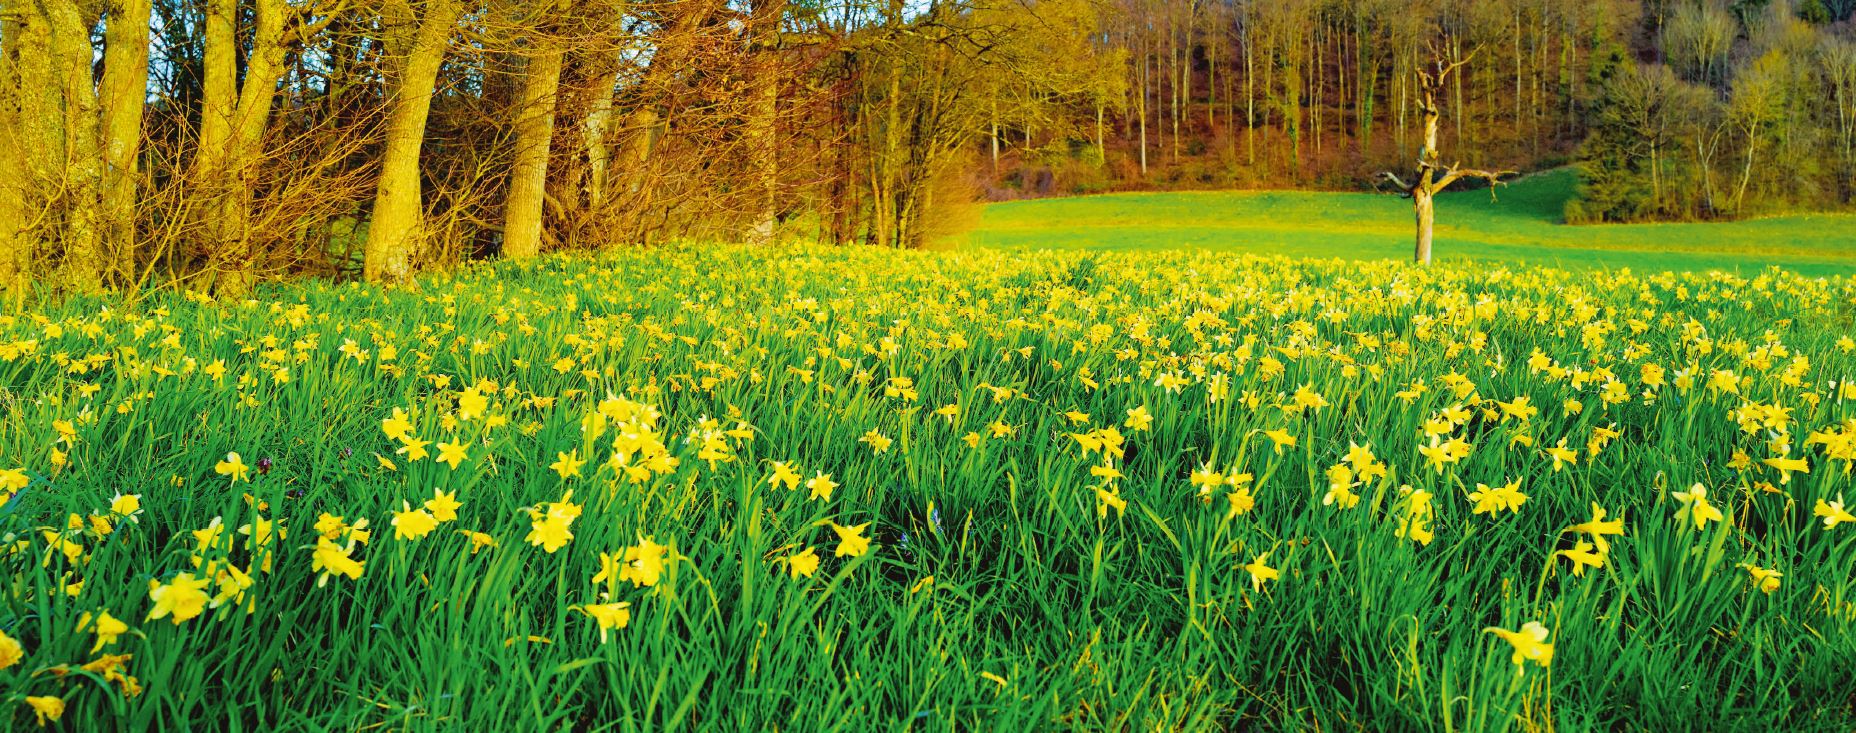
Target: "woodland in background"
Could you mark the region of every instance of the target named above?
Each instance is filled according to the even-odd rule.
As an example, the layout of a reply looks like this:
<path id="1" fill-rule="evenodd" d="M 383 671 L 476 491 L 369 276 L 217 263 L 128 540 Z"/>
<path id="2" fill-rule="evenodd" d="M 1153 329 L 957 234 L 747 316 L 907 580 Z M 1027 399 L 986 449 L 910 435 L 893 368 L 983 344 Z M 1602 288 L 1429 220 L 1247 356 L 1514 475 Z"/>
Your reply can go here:
<path id="1" fill-rule="evenodd" d="M 1421 157 L 1416 71 L 1440 55 L 1465 63 L 1442 91 L 1440 146 L 1448 162 L 1531 170 L 1577 161 L 1585 182 L 1566 214 L 1573 221 L 1742 216 L 1786 208 L 1847 206 L 1856 192 L 1856 0 L 854 0 L 833 4 L 772 0 L 0 0 L 0 288 L 76 292 L 170 284 L 238 297 L 263 280 L 302 274 L 405 284 L 415 272 L 478 258 L 695 239 L 760 242 L 785 237 L 909 247 L 935 242 L 975 216 L 973 200 L 1111 190 L 1230 187 L 1362 188 Z"/>

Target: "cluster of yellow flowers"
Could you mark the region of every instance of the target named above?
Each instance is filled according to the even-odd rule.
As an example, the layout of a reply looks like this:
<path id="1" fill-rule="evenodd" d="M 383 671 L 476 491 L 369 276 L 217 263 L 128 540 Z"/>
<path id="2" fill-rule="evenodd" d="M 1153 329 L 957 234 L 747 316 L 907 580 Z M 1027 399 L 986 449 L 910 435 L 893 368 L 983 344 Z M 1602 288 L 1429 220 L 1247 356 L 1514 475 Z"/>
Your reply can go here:
<path id="1" fill-rule="evenodd" d="M 1852 298 L 1849 284 L 1784 275 L 1654 275 L 1428 271 L 1179 256 L 1105 272 L 1090 286 L 978 254 L 938 261 L 857 259 L 854 286 L 837 285 L 845 259 L 802 262 L 794 285 L 730 282 L 694 258 L 654 260 L 669 272 L 646 283 L 616 267 L 581 266 L 551 298 L 470 272 L 418 296 L 328 286 L 293 303 L 211 304 L 0 319 L 0 367 L 34 376 L 35 403 L 2 418 L 0 507 L 47 485 L 102 486 L 108 461 L 135 452 L 194 460 L 166 482 L 115 493 L 107 509 L 5 536 L 18 572 L 52 568 L 98 653 L 139 632 L 121 618 L 180 625 L 209 614 L 254 613 L 261 592 L 285 599 L 302 591 L 277 576 L 346 588 L 392 568 L 398 583 L 422 577 L 433 553 L 580 557 L 595 588 L 560 599 L 609 641 L 700 548 L 663 519 L 678 512 L 741 511 L 732 533 L 776 522 L 781 534 L 751 547 L 766 571 L 800 584 L 905 541 L 916 511 L 883 508 L 891 483 L 936 497 L 935 482 L 968 480 L 990 466 L 1067 481 L 1042 499 L 1104 530 L 1186 503 L 1206 521 L 1248 527 L 1228 566 L 1260 598 L 1293 582 L 1298 543 L 1263 531 L 1290 511 L 1353 520 L 1405 550 L 1430 551 L 1500 522 L 1526 523 L 1551 566 L 1581 578 L 1607 569 L 1619 537 L 1638 538 L 1646 507 L 1681 532 L 1746 531 L 1740 513 L 1765 496 L 1801 500 L 1817 533 L 1856 523 L 1838 484 L 1856 462 L 1856 374 L 1851 337 L 1789 339 L 1794 322 L 1753 312 L 1832 319 Z M 117 528 L 144 518 L 143 496 L 166 511 L 180 488 L 232 497 L 221 514 L 160 511 L 175 560 L 150 559 L 142 612 L 102 607 L 85 596 L 86 565 Z M 1551 628 L 1529 620 L 1517 630 L 1489 629 L 1514 647 L 1514 664 L 1552 662 Z M 1738 565 L 1757 592 L 1779 593 L 1792 569 L 1782 553 L 1747 552 Z M 105 654 L 83 666 L 131 697 L 141 690 L 124 654 Z M 338 465 L 346 485 L 313 473 L 302 455 L 351 445 L 367 466 Z M 276 422 L 366 422 L 366 438 L 299 424 L 295 446 Z M 0 670 L 24 658 L 23 642 L 0 633 Z M 246 458 L 288 451 L 300 458 L 282 470 Z M 64 698 L 33 696 L 38 714 L 56 720 Z M 142 435 L 186 435 L 167 444 L 121 448 Z M 392 529 L 392 553 L 373 546 L 380 521 Z M 589 548 L 590 529 L 629 538 Z M 397 305 L 397 316 L 360 315 L 380 303 Z M 1673 439 L 1692 446 L 1648 454 Z"/>

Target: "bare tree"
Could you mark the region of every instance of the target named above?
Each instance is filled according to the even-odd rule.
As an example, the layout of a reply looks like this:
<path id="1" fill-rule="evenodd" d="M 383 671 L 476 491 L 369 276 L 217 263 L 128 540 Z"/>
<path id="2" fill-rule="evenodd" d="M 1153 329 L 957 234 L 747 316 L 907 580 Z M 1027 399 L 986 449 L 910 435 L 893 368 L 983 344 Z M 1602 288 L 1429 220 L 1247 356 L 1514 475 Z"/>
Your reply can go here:
<path id="1" fill-rule="evenodd" d="M 1432 258 L 1432 250 L 1435 195 L 1460 180 L 1470 178 L 1486 181 L 1491 187 L 1502 184 L 1502 176 L 1514 175 L 1515 171 L 1491 171 L 1461 167 L 1456 163 L 1446 166 L 1441 165 L 1438 147 L 1438 132 L 1441 115 L 1438 98 L 1448 79 L 1473 60 L 1476 50 L 1453 58 L 1447 57 L 1444 50 L 1449 44 L 1430 44 L 1431 60 L 1428 68 L 1423 64 L 1417 64 L 1417 105 L 1421 118 L 1423 134 L 1423 146 L 1420 150 L 1413 179 L 1409 184 L 1392 171 L 1381 172 L 1380 176 L 1394 185 L 1407 197 L 1413 200 L 1416 229 L 1414 262 L 1429 264 Z"/>

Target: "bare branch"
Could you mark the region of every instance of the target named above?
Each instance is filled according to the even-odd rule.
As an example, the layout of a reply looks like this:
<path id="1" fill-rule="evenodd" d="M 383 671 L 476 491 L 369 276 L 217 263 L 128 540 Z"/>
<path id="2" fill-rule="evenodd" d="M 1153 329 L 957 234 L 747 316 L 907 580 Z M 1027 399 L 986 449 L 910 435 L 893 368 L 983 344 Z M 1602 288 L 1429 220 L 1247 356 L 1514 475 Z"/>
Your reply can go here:
<path id="1" fill-rule="evenodd" d="M 1488 171 L 1477 169 L 1460 169 L 1452 166 L 1436 184 L 1434 190 L 1441 191 L 1458 180 L 1465 178 L 1473 178 L 1486 181 L 1490 186 L 1492 198 L 1495 186 L 1506 185 L 1502 178 L 1517 175 L 1517 171 L 1510 170 L 1494 171 Z"/>
<path id="2" fill-rule="evenodd" d="M 1405 197 L 1410 197 L 1413 187 L 1407 184 L 1395 174 L 1390 171 L 1381 171 L 1378 175 L 1382 179 L 1391 181 Z"/>

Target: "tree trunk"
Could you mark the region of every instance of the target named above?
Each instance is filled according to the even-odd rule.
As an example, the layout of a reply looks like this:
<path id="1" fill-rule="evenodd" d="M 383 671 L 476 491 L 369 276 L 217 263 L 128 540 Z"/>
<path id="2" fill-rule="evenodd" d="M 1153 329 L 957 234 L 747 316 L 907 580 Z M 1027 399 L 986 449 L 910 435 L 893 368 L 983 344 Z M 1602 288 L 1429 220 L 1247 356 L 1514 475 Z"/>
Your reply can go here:
<path id="1" fill-rule="evenodd" d="M 253 23 L 242 85 L 238 78 L 239 35 L 236 28 L 237 6 L 236 0 L 213 0 L 208 7 L 200 137 L 193 169 L 193 181 L 206 201 L 201 211 L 216 291 L 223 297 L 239 297 L 250 291 L 257 277 L 251 220 L 258 168 L 263 156 L 262 145 L 278 83 L 284 74 L 286 13 L 291 12 L 283 0 L 257 0 L 253 5 Z"/>
<path id="2" fill-rule="evenodd" d="M 1244 48 L 1246 111 L 1246 158 L 1248 166 L 1254 169 L 1256 162 L 1255 132 L 1257 124 L 1255 110 L 1255 92 L 1254 47 L 1255 43 L 1248 9 L 1246 11 L 1242 41 Z"/>
<path id="3" fill-rule="evenodd" d="M 1139 146 L 1140 150 L 1139 159 L 1142 178 L 1146 177 L 1148 170 L 1148 142 L 1147 129 L 1148 107 L 1147 102 L 1148 96 L 1148 66 L 1149 60 L 1147 54 L 1143 52 L 1141 66 L 1137 115 L 1139 122 Z"/>
<path id="4" fill-rule="evenodd" d="M 100 84 L 104 164 L 102 187 L 104 225 L 101 233 L 107 260 L 118 265 L 132 265 L 136 220 L 135 211 L 138 181 L 138 165 L 148 74 L 151 0 L 114 0 L 107 23 L 103 73 Z"/>
<path id="5" fill-rule="evenodd" d="M 421 247 L 423 206 L 419 159 L 435 86 L 451 33 L 463 10 L 460 0 L 428 0 L 423 14 L 416 17 L 409 7 L 398 5 L 398 27 L 390 29 L 389 36 L 400 43 L 389 43 L 389 52 L 399 56 L 389 106 L 381 168 L 365 252 L 364 275 L 368 281 L 395 284 L 409 284 L 413 257 Z"/>
<path id="6" fill-rule="evenodd" d="M 991 172 L 997 175 L 1000 153 L 998 116 L 997 105 L 997 93 L 995 89 L 989 110 L 989 140 L 991 167 Z"/>
<path id="7" fill-rule="evenodd" d="M 540 252 L 548 166 L 563 55 L 557 42 L 542 40 L 547 45 L 529 59 L 517 108 L 515 151 L 505 209 L 503 256 L 510 258 L 533 257 Z"/>
<path id="8" fill-rule="evenodd" d="M 51 61 L 62 108 L 66 146 L 62 181 L 64 196 L 61 239 L 66 286 L 77 292 L 94 292 L 101 288 L 108 265 L 102 239 L 103 171 L 99 107 L 92 77 L 93 48 L 89 38 L 94 18 L 88 18 L 75 0 L 47 0 L 42 5 L 50 29 Z"/>
<path id="9" fill-rule="evenodd" d="M 610 143 L 612 134 L 613 108 L 613 93 L 619 73 L 619 65 L 611 62 L 611 67 L 597 76 L 594 84 L 590 109 L 581 128 L 583 152 L 587 160 L 586 203 L 596 211 L 604 209 L 611 196 Z"/>
<path id="10" fill-rule="evenodd" d="M 23 152 L 23 144 L 0 145 L 0 170 L 11 171 L 10 175 L 0 176 L 0 293 L 16 307 L 22 303 L 28 284 L 31 256 L 30 233 L 26 229 L 28 218 L 23 190 L 29 171 Z M 16 8 L 11 0 L 0 0 L 0 129 L 22 131 L 19 109 L 22 103 L 19 70 L 15 63 L 14 47 L 20 43 L 25 27 L 24 18 L 15 16 Z"/>
<path id="11" fill-rule="evenodd" d="M 1419 188 L 1413 191 L 1416 231 L 1414 262 L 1427 265 L 1431 263 L 1434 217 L 1434 197 L 1419 183 Z"/>
<path id="12" fill-rule="evenodd" d="M 1441 111 L 1437 103 L 1437 98 L 1451 74 L 1468 63 L 1471 57 L 1458 57 L 1453 61 L 1437 60 L 1435 72 L 1427 71 L 1420 65 L 1415 71 L 1418 78 L 1417 97 L 1423 125 L 1424 147 L 1420 150 L 1414 179 L 1408 184 L 1388 171 L 1380 175 L 1394 183 L 1413 200 L 1415 223 L 1414 263 L 1430 264 L 1432 256 L 1434 209 L 1435 195 L 1449 188 L 1452 183 L 1464 177 L 1473 177 L 1487 181 L 1491 186 L 1500 185 L 1502 177 L 1511 171 L 1495 172 L 1441 166 L 1437 140 Z"/>
<path id="13" fill-rule="evenodd" d="M 750 98 L 744 135 L 749 157 L 748 174 L 750 223 L 746 235 L 747 242 L 758 244 L 769 243 L 773 238 L 777 216 L 777 195 L 779 186 L 777 121 L 781 74 L 781 63 L 777 53 L 780 27 L 787 0 L 754 0 L 752 10 L 753 33 Z"/>

